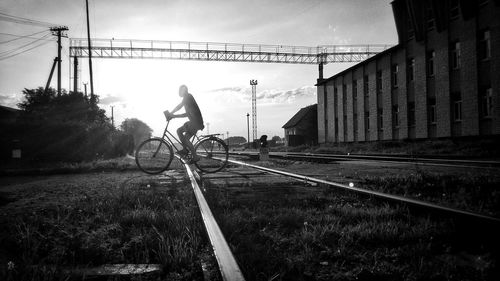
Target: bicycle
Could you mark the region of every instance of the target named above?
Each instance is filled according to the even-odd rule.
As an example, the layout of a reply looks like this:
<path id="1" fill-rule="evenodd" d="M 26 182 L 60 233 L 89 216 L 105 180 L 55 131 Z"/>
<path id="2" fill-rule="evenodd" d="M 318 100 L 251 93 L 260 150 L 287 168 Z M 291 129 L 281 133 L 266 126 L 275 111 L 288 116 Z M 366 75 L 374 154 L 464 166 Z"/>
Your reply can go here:
<path id="1" fill-rule="evenodd" d="M 135 155 L 135 161 L 140 170 L 149 174 L 158 174 L 168 169 L 174 157 L 173 149 L 178 153 L 181 150 L 173 143 L 172 138 L 180 145 L 181 141 L 174 136 L 168 129 L 170 120 L 168 120 L 162 137 L 154 137 L 146 140 L 141 143 L 136 150 Z M 199 138 L 196 133 L 190 140 L 192 143 L 195 139 L 194 147 L 201 159 L 193 164 L 203 173 L 214 173 L 220 171 L 227 165 L 229 153 L 228 147 L 224 141 L 216 136 L 221 134 L 201 135 Z M 180 158 L 183 162 L 191 160 L 191 151 L 187 156 Z M 221 155 L 221 157 L 214 158 L 216 154 Z"/>

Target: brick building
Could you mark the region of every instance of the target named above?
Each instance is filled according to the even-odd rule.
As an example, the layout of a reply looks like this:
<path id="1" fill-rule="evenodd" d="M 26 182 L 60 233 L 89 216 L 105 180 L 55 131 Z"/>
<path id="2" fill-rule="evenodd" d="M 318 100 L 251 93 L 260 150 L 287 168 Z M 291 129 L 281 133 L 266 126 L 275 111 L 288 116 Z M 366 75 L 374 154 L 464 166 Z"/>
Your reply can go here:
<path id="1" fill-rule="evenodd" d="M 318 110 L 318 143 L 439 138 L 488 135 L 500 135 L 500 0 L 393 0 L 392 7 L 399 39 L 399 44 L 327 79 L 318 79 L 317 88 Z"/>
<path id="2" fill-rule="evenodd" d="M 314 104 L 301 109 L 285 124 L 281 127 L 284 129 L 285 137 L 285 144 L 288 146 L 296 146 L 304 144 L 307 145 L 316 145 L 318 142 L 317 138 L 318 134 L 317 127 L 318 129 L 317 120 L 317 106 L 318 105 Z"/>

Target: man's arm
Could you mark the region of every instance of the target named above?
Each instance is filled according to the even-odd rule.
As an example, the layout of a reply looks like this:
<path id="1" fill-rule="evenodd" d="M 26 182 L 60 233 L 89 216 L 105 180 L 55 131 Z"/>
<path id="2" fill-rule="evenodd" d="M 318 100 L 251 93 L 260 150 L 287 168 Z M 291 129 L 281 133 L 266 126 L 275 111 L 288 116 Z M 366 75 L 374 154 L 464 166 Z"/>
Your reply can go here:
<path id="1" fill-rule="evenodd" d="M 173 114 L 179 110 L 183 107 L 183 102 L 182 102 L 176 106 L 172 111 L 171 113 Z"/>
<path id="2" fill-rule="evenodd" d="M 173 112 L 164 111 L 164 113 L 167 118 L 167 119 L 178 118 L 186 117 L 188 116 L 187 113 L 179 114 L 175 115 L 174 113 L 181 109 L 183 106 L 183 102 L 182 102 L 176 106 L 172 111 Z M 167 115 L 168 112 L 168 117 Z"/>

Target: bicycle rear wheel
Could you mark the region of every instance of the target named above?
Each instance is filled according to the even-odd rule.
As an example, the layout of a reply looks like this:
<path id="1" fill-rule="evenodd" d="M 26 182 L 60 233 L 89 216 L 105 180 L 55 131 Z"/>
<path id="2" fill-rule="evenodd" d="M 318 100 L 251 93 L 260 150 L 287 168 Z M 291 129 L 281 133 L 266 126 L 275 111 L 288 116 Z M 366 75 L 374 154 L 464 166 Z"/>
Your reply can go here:
<path id="1" fill-rule="evenodd" d="M 228 148 L 224 141 L 218 138 L 214 137 L 210 137 L 201 140 L 195 145 L 195 149 L 197 153 L 201 158 L 199 161 L 195 162 L 195 166 L 201 171 L 207 173 L 213 173 L 217 172 L 221 170 L 227 165 L 228 155 Z"/>
<path id="2" fill-rule="evenodd" d="M 135 156 L 135 160 L 138 167 L 144 172 L 150 174 L 156 174 L 160 173 L 164 171 L 168 168 L 172 161 L 173 157 L 173 151 L 170 145 L 161 138 L 151 138 L 141 143 L 136 151 Z"/>

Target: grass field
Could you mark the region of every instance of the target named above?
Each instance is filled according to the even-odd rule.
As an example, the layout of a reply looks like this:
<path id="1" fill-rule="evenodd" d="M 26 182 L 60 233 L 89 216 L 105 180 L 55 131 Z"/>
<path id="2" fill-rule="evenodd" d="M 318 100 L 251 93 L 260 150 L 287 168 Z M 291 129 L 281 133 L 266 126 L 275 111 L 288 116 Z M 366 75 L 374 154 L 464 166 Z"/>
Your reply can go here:
<path id="1" fill-rule="evenodd" d="M 281 185 L 261 177 L 253 187 L 229 184 L 218 186 L 205 184 L 209 202 L 247 280 L 500 280 L 497 251 L 476 238 L 461 234 L 462 227 L 447 219 L 414 215 L 402 206 L 391 205 L 320 186 L 305 186 L 301 183 Z M 66 165 L 63 175 L 1 177 L 0 186 L 0 280 L 65 280 L 68 276 L 66 269 L 120 263 L 153 263 L 162 265 L 164 272 L 140 276 L 131 280 L 201 280 L 209 274 L 213 280 L 220 280 L 192 191 L 181 170 L 174 170 L 164 177 L 145 175 L 135 170 L 129 158 L 101 162 Z M 494 214 L 499 211 L 498 175 L 459 170 L 454 171 L 416 166 L 386 165 L 365 163 L 317 164 L 280 160 L 268 162 L 267 166 L 345 183 L 354 182 L 356 186 L 413 197 Z"/>
<path id="2" fill-rule="evenodd" d="M 258 193 L 251 193 L 235 186 L 229 185 L 223 188 L 208 186 L 210 202 L 216 216 L 242 268 L 247 280 L 499 280 L 497 257 L 482 245 L 469 241 L 467 237 L 459 235 L 454 223 L 448 220 L 436 220 L 426 217 L 415 217 L 409 214 L 406 208 L 377 203 L 369 199 L 342 193 L 334 189 L 319 187 L 288 186 L 286 195 L 278 192 Z"/>
<path id="3" fill-rule="evenodd" d="M 384 163 L 364 161 L 343 161 L 330 164 L 323 164 L 278 160 L 273 162 L 275 166 L 281 169 L 302 174 L 311 174 L 316 177 L 345 184 L 353 183 L 357 187 L 403 196 L 461 209 L 482 213 L 492 216 L 500 217 L 500 175 L 496 169 L 483 169 L 457 168 L 416 165 L 409 163 Z"/>
<path id="4" fill-rule="evenodd" d="M 311 152 L 320 153 L 343 154 L 351 153 L 368 154 L 402 154 L 418 156 L 433 155 L 438 155 L 444 157 L 479 158 L 490 159 L 499 159 L 500 155 L 500 149 L 497 138 L 476 140 L 472 139 L 443 140 L 405 141 L 362 142 L 330 144 L 323 144 L 319 146 L 306 146 L 288 147 L 272 148 L 271 151 Z"/>
<path id="5" fill-rule="evenodd" d="M 49 176 L 2 178 L 0 193 L 0 222 L 2 226 L 0 233 L 0 280 L 42 280 L 65 279 L 62 269 L 76 267 L 90 267 L 105 264 L 128 263 L 149 263 L 160 264 L 164 267 L 161 277 L 171 280 L 203 280 L 200 257 L 207 248 L 203 226 L 192 191 L 187 183 L 182 180 L 183 176 L 161 178 L 149 176 L 135 172 L 112 172 Z M 143 276 L 141 280 L 156 280 L 158 276 Z"/>

